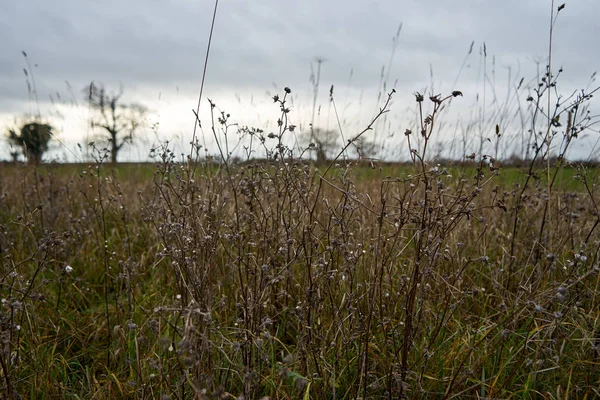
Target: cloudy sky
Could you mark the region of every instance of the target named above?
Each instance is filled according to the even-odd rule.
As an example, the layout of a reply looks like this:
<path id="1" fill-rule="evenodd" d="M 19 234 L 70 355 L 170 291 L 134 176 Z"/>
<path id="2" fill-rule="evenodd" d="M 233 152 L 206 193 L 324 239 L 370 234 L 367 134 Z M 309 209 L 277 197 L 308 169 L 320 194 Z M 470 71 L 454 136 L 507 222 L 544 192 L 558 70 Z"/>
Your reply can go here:
<path id="1" fill-rule="evenodd" d="M 346 137 L 370 121 L 382 101 L 377 98 L 383 87 L 397 89 L 389 116 L 372 138 L 383 149 L 401 145 L 403 131 L 414 123 L 414 92 L 447 93 L 454 89 L 462 90 L 465 96 L 452 104 L 447 127 L 460 119 L 463 127 L 475 118 L 489 120 L 508 102 L 506 117 L 512 113 L 518 98 L 524 102 L 526 86 L 535 84 L 537 70 L 543 71 L 547 58 L 551 0 L 419 0 L 346 1 L 342 0 L 220 0 L 218 7 L 201 114 L 204 126 L 209 123 L 206 98 L 212 99 L 238 123 L 272 129 L 279 112 L 269 99 L 288 85 L 293 91 L 292 122 L 306 130 L 311 120 L 314 88 L 310 76 L 316 72 L 316 58 L 322 58 L 316 125 L 325 128 L 337 127 L 328 94 L 331 84 Z M 3 132 L 39 109 L 42 117 L 55 125 L 60 142 L 53 145 L 53 157 L 73 159 L 77 143 L 83 143 L 94 134 L 87 125 L 91 115 L 82 91 L 91 80 L 102 83 L 111 91 L 123 86 L 125 102 L 141 102 L 149 108 L 146 127 L 138 146 L 127 150 L 126 159 L 146 160 L 148 147 L 165 138 L 184 147 L 190 139 L 195 120 L 191 110 L 196 107 L 214 2 L 207 0 L 109 0 L 101 1 L 63 0 L 3 1 L 0 5 L 0 127 Z M 599 30 L 600 1 L 594 0 L 570 0 L 559 14 L 554 37 L 553 64 L 565 68 L 560 81 L 565 94 L 588 86 L 591 76 L 600 65 Z M 0 140 L 0 159 L 8 158 L 8 143 Z M 580 147 L 589 148 L 596 140 L 592 134 Z M 512 93 L 522 77 L 525 81 L 520 93 Z M 450 128 L 441 136 L 450 142 Z M 33 75 L 26 76 L 23 70 L 32 68 Z M 505 144 L 508 152 L 518 144 Z"/>

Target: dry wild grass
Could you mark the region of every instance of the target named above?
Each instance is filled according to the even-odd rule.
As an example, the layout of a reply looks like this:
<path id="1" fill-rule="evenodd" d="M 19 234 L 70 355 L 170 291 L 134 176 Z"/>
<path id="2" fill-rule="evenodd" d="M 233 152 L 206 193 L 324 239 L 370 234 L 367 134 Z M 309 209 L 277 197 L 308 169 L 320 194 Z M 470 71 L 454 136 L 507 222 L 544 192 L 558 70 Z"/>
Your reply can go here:
<path id="1" fill-rule="evenodd" d="M 373 163 L 373 170 L 343 157 L 388 110 L 393 90 L 370 125 L 349 140 L 330 164 L 314 166 L 291 143 L 295 127 L 289 123 L 288 88 L 273 100 L 280 110 L 279 132 L 266 135 L 260 129 L 240 128 L 248 160 L 237 164 L 230 158 L 233 137 L 227 116 L 213 105 L 212 135 L 218 145 L 220 159 L 200 158 L 201 146 L 193 147 L 188 161 L 179 163 L 167 144 L 153 150 L 157 161 L 150 177 L 145 166 L 127 168 L 107 165 L 104 150 L 96 150 L 96 162 L 88 166 L 0 165 L 0 389 L 3 398 L 272 399 L 479 398 L 597 398 L 600 379 L 599 214 L 598 169 L 569 165 L 565 157 L 572 142 L 596 121 L 586 107 L 595 90 L 566 98 L 555 96 L 555 107 L 549 107 L 558 79 L 550 67 L 528 101 L 529 158 L 516 177 L 516 169 L 499 169 L 489 155 L 477 154 L 465 166 L 452 168 L 429 162 L 442 110 L 463 94 L 457 91 L 445 97 L 414 93 L 420 124 L 405 132 L 411 163 L 397 176 L 387 176 Z M 574 180 L 563 186 L 559 177 L 566 167 L 577 170 Z M 252 154 L 263 154 L 265 160 L 254 160 Z"/>
<path id="2" fill-rule="evenodd" d="M 541 161 L 547 156 L 546 141 L 538 143 L 534 157 L 515 184 L 507 184 L 502 170 L 487 167 L 482 158 L 469 167 L 448 169 L 425 162 L 438 110 L 460 91 L 447 97 L 415 95 L 422 125 L 406 133 L 413 165 L 401 176 L 386 177 L 373 170 L 370 179 L 354 179 L 355 172 L 367 167 L 338 159 L 318 168 L 295 155 L 284 139 L 295 128 L 287 124 L 287 91 L 274 99 L 281 111 L 280 131 L 266 138 L 260 130 L 244 130 L 267 155 L 269 160 L 233 164 L 223 151 L 221 160 L 180 164 L 167 145 L 155 150 L 158 160 L 152 178 L 127 176 L 126 170 L 105 165 L 101 150 L 94 166 L 3 166 L 0 176 L 1 390 L 5 398 L 137 398 L 142 399 L 265 398 L 568 398 L 598 397 L 600 343 L 597 170 L 579 168 L 577 191 L 548 185 Z M 573 139 L 586 122 L 575 112 L 586 97 L 564 106 L 571 116 L 562 138 Z M 222 132 L 228 127 L 225 116 L 212 125 L 215 137 L 224 148 Z M 412 136 L 421 135 L 420 147 L 410 143 Z M 560 157 L 550 175 L 564 167 Z M 387 110 L 391 94 L 375 120 Z M 350 147 L 362 133 L 347 142 Z"/>

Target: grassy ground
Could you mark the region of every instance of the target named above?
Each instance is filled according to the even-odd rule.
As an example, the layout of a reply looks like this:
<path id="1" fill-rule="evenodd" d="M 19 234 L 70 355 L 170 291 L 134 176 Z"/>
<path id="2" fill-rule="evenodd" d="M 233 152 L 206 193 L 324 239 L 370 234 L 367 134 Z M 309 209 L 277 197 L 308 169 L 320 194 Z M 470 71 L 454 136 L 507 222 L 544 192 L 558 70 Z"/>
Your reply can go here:
<path id="1" fill-rule="evenodd" d="M 261 398 L 302 399 L 383 398 L 598 398 L 600 334 L 597 169 L 561 168 L 548 196 L 545 170 L 509 168 L 493 171 L 473 165 L 423 170 L 413 166 L 362 167 L 333 166 L 324 177 L 308 164 L 275 162 L 223 167 L 199 165 L 194 169 L 167 161 L 156 165 L 24 166 L 0 166 L 0 282 L 2 342 L 0 388 L 5 398 L 13 394 L 31 398 Z"/>

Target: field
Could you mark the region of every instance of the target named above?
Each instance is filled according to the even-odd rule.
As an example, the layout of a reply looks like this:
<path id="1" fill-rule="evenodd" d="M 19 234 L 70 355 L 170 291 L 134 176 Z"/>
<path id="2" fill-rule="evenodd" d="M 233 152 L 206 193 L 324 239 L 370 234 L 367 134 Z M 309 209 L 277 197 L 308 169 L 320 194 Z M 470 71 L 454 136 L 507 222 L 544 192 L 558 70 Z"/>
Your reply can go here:
<path id="1" fill-rule="evenodd" d="M 308 162 L 273 160 L 240 164 L 220 163 L 180 164 L 164 149 L 161 163 L 132 165 L 0 165 L 1 392 L 4 398 L 46 398 L 227 399 L 466 398 L 600 398 L 600 333 L 598 169 L 558 164 L 550 167 L 550 186 L 546 164 L 491 169 L 480 161 L 453 166 L 420 163 L 369 167 L 345 160 L 318 168 Z"/>

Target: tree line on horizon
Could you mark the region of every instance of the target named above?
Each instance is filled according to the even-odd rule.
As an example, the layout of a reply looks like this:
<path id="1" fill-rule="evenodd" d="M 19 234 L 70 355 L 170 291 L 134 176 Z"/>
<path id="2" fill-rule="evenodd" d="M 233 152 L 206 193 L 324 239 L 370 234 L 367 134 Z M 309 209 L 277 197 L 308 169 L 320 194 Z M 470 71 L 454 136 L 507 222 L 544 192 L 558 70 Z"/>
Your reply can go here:
<path id="1" fill-rule="evenodd" d="M 142 124 L 147 111 L 146 107 L 140 104 L 126 104 L 122 102 L 123 91 L 122 87 L 116 92 L 110 92 L 101 84 L 97 84 L 93 81 L 84 88 L 85 100 L 96 115 L 89 121 L 91 128 L 100 130 L 99 138 L 106 144 L 106 152 L 112 164 L 116 163 L 119 153 L 125 145 L 133 143 L 134 136 Z M 48 149 L 51 141 L 55 136 L 55 127 L 43 121 L 39 112 L 34 117 L 29 119 L 17 128 L 8 128 L 6 134 L 6 138 L 11 146 L 17 148 L 10 152 L 13 162 L 17 162 L 20 151 L 26 159 L 28 163 L 37 164 L 41 163 L 43 155 Z"/>

